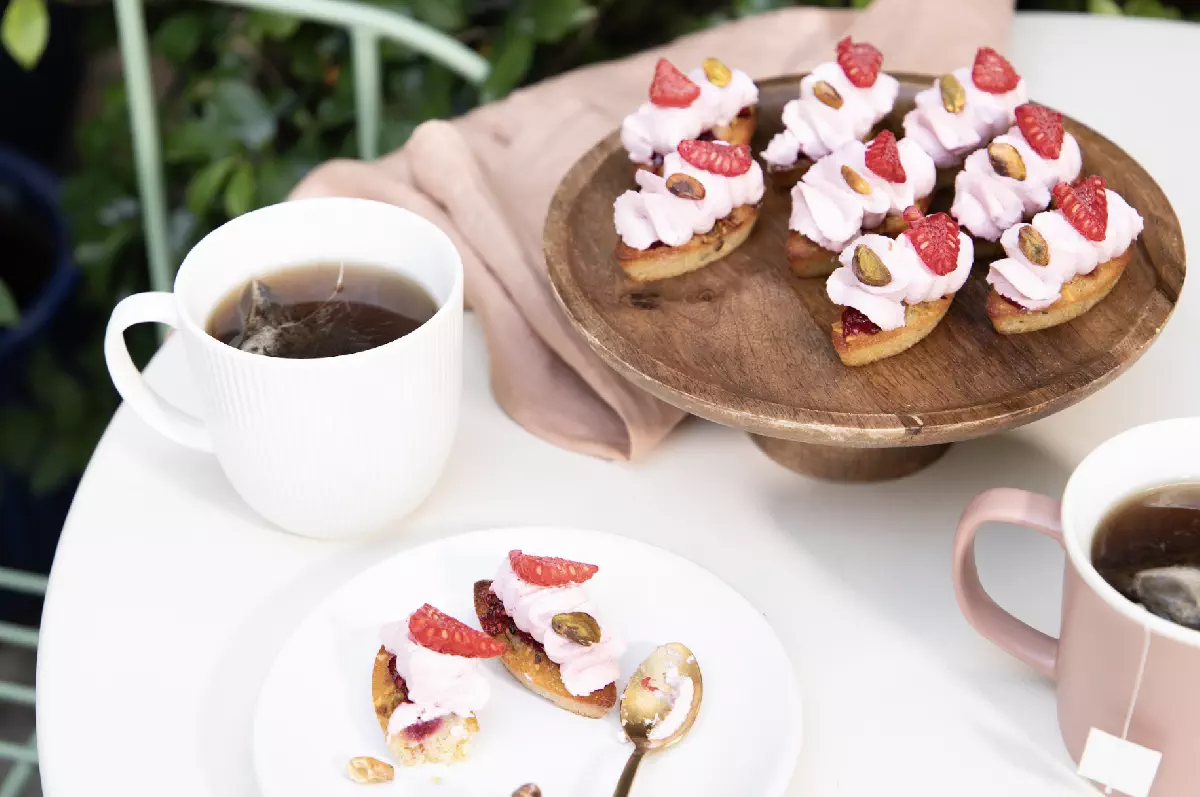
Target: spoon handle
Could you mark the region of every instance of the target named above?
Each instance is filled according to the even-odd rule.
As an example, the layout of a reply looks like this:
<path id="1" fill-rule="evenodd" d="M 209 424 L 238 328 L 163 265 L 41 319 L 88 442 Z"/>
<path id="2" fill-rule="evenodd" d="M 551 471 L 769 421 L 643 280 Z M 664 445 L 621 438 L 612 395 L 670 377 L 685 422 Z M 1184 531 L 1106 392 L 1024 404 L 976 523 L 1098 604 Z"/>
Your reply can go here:
<path id="1" fill-rule="evenodd" d="M 633 751 L 622 772 L 613 795 L 613 797 L 628 797 L 639 765 L 645 754 L 645 748 L 639 747 Z"/>

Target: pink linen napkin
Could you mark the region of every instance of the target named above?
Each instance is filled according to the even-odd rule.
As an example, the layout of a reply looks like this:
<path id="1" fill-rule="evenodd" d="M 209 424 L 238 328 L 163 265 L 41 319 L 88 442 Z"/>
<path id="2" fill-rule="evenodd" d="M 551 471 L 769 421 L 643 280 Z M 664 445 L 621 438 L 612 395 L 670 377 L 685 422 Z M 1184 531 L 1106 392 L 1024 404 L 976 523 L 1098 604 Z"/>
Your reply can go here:
<path id="1" fill-rule="evenodd" d="M 654 448 L 683 417 L 683 412 L 642 392 L 606 366 L 571 326 L 551 293 L 542 253 L 542 224 L 557 183 L 579 156 L 618 126 L 622 118 L 644 101 L 656 58 L 666 56 L 685 70 L 712 54 L 757 78 L 800 72 L 833 57 L 834 43 L 846 34 L 872 43 L 885 53 L 884 70 L 941 73 L 971 63 L 977 46 L 1002 47 L 1007 38 L 1013 0 L 876 0 L 864 11 L 792 8 L 750 17 L 680 39 L 666 46 L 618 61 L 585 68 L 542 82 L 452 121 L 431 121 L 419 126 L 405 146 L 373 162 L 336 160 L 315 169 L 297 187 L 290 197 L 353 196 L 386 201 L 425 216 L 445 231 L 461 252 L 465 265 L 467 301 L 482 323 L 490 355 L 492 388 L 500 405 L 527 430 L 561 447 L 606 458 L 634 461 Z"/>

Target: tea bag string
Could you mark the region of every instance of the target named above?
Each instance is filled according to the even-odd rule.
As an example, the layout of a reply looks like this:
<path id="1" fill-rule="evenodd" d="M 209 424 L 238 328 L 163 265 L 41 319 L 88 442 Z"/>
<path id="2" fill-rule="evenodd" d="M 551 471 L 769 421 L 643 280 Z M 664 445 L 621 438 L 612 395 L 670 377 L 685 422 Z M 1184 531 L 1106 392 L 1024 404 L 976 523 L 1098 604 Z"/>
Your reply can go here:
<path id="1" fill-rule="evenodd" d="M 1151 633 L 1148 625 L 1143 625 L 1143 642 L 1141 655 L 1135 678 L 1130 701 L 1123 724 L 1121 735 L 1122 740 L 1127 740 L 1136 705 L 1144 679 L 1151 639 Z M 1112 786 L 1106 786 L 1104 791 L 1106 795 L 1112 794 Z"/>
<path id="2" fill-rule="evenodd" d="M 342 291 L 344 287 L 345 265 L 344 261 L 339 261 L 339 269 L 337 279 L 334 287 L 330 295 L 319 305 L 304 317 L 293 322 L 289 322 L 289 325 L 294 324 L 302 324 L 311 320 L 317 316 L 322 310 L 327 305 L 335 299 Z"/>

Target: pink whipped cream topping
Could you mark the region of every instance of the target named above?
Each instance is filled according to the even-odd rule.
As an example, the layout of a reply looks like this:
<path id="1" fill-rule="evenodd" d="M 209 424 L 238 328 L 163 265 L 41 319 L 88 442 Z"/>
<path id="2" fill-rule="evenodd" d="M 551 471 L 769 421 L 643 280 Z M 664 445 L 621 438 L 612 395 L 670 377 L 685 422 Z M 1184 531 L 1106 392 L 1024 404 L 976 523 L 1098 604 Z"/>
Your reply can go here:
<path id="1" fill-rule="evenodd" d="M 700 87 L 700 96 L 687 108 L 659 107 L 648 101 L 624 119 L 621 131 L 621 140 L 631 160 L 637 163 L 652 164 L 655 156 L 674 152 L 681 141 L 695 138 L 717 126 L 730 124 L 744 108 L 756 105 L 758 101 L 758 88 L 745 72 L 731 68 L 732 78 L 727 86 L 719 87 L 709 81 L 701 67 L 688 72 L 688 77 Z"/>
<path id="2" fill-rule="evenodd" d="M 933 86 L 918 93 L 916 97 L 916 107 L 905 116 L 903 123 L 906 136 L 916 141 L 934 160 L 938 167 L 950 167 L 958 164 L 966 154 L 986 144 L 995 136 L 1008 129 L 1015 121 L 1015 108 L 1027 101 L 1027 90 L 1023 78 L 1012 91 L 1001 94 L 994 94 L 981 90 L 973 84 L 970 67 L 962 67 L 952 73 L 964 87 L 966 97 L 963 109 L 957 114 L 950 113 L 943 106 L 939 79 Z"/>
<path id="3" fill-rule="evenodd" d="M 997 174 L 986 151 L 980 150 L 968 156 L 963 170 L 955 179 L 955 196 L 951 212 L 955 219 L 977 237 L 992 241 L 998 240 L 1002 232 L 1023 219 L 1049 206 L 1051 200 L 1050 189 L 1059 182 L 1073 182 L 1080 173 L 1082 161 L 1079 145 L 1071 133 L 1065 133 L 1058 159 L 1045 159 L 1031 148 L 1018 127 L 1014 126 L 1007 133 L 997 137 L 994 142 L 1006 143 L 1016 148 L 1025 164 L 1027 176 L 1020 181 Z"/>
<path id="4" fill-rule="evenodd" d="M 931 193 L 935 184 L 936 170 L 932 159 L 913 142 L 903 138 L 897 146 L 907 179 L 902 183 L 891 183 L 870 170 L 865 163 L 866 145 L 856 140 L 849 141 L 816 162 L 792 190 L 793 208 L 788 226 L 824 248 L 833 251 L 839 251 L 864 228 L 869 229 L 879 225 L 887 214 L 900 215 L 903 210 Z M 848 185 L 840 170 L 846 165 L 866 179 L 872 190 L 869 194 L 859 194 Z"/>
<path id="5" fill-rule="evenodd" d="M 483 708 L 490 696 L 490 685 L 480 669 L 480 660 L 438 653 L 423 647 L 412 640 L 409 630 L 409 620 L 405 620 L 384 625 L 380 631 L 380 640 L 385 649 L 396 657 L 396 670 L 406 681 L 410 703 L 400 704 L 393 712 L 389 720 L 388 732 L 389 736 L 399 733 L 409 726 L 454 714 L 465 718 Z"/>
<path id="6" fill-rule="evenodd" d="M 827 294 L 834 304 L 856 308 L 884 331 L 905 326 L 905 305 L 937 300 L 959 291 L 969 275 L 973 259 L 973 243 L 969 236 L 959 232 L 960 250 L 955 269 L 945 276 L 935 275 L 918 256 L 908 236 L 902 235 L 894 240 L 880 235 L 870 234 L 859 237 L 842 251 L 839 257 L 841 264 L 827 280 Z M 852 264 L 855 248 L 860 245 L 867 245 L 878 255 L 891 274 L 891 281 L 887 286 L 875 287 L 860 282 L 853 272 Z"/>
<path id="7" fill-rule="evenodd" d="M 765 192 L 762 169 L 755 161 L 746 173 L 735 177 L 726 177 L 699 169 L 686 162 L 676 151 L 665 156 L 662 170 L 664 178 L 641 169 L 636 176 L 641 191 L 626 190 L 614 203 L 614 221 L 617 232 L 626 245 L 638 250 L 645 250 L 658 241 L 670 246 L 681 246 L 695 234 L 708 233 L 719 219 L 726 217 L 738 206 L 758 203 Z M 667 191 L 665 178 L 676 173 L 691 175 L 705 187 L 705 197 L 700 200 L 682 199 Z"/>
<path id="8" fill-rule="evenodd" d="M 620 674 L 619 661 L 627 646 L 609 627 L 595 609 L 582 585 L 573 584 L 556 587 L 545 587 L 524 582 L 514 571 L 506 557 L 492 582 L 491 589 L 500 599 L 516 626 L 542 644 L 548 657 L 559 665 L 564 686 L 572 695 L 586 696 L 616 681 Z M 601 641 L 589 646 L 583 646 L 555 633 L 550 625 L 556 613 L 585 612 L 597 620 L 601 629 Z"/>
<path id="9" fill-rule="evenodd" d="M 1048 307 L 1060 298 L 1062 285 L 1079 275 L 1090 274 L 1097 266 L 1122 254 L 1143 230 L 1144 222 L 1140 214 L 1115 192 L 1106 189 L 1108 219 L 1104 241 L 1090 241 L 1075 229 L 1061 212 L 1056 210 L 1038 213 L 1030 223 L 1046 241 L 1050 260 L 1046 266 L 1039 266 L 1030 262 L 1019 249 L 1019 236 L 1023 223 L 1007 229 L 1000 238 L 1007 257 L 992 264 L 986 279 L 999 294 L 1029 310 L 1039 310 Z"/>
<path id="10" fill-rule="evenodd" d="M 870 88 L 859 88 L 852 84 L 836 61 L 819 65 L 800 81 L 800 98 L 787 102 L 781 115 L 785 129 L 771 140 L 761 157 L 772 167 L 785 168 L 793 166 L 802 154 L 815 161 L 850 141 L 861 140 L 882 117 L 893 109 L 899 89 L 898 80 L 881 72 Z M 822 80 L 833 86 L 843 99 L 842 107 L 836 109 L 823 103 L 815 96 L 813 86 Z"/>

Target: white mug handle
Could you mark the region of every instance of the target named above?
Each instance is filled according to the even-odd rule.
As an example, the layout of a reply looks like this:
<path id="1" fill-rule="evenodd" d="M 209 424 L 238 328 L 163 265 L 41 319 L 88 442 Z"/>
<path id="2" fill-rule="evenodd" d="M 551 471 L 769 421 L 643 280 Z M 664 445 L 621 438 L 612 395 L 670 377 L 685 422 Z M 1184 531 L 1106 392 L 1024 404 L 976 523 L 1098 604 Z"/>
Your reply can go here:
<path id="1" fill-rule="evenodd" d="M 171 404 L 150 388 L 132 361 L 124 339 L 124 331 L 137 323 L 161 323 L 179 330 L 180 324 L 176 300 L 173 294 L 166 292 L 145 292 L 126 297 L 114 309 L 107 326 L 104 349 L 107 366 L 117 391 L 136 413 L 149 425 L 168 438 L 184 446 L 204 452 L 213 452 L 213 443 L 210 434 L 201 421 Z"/>

